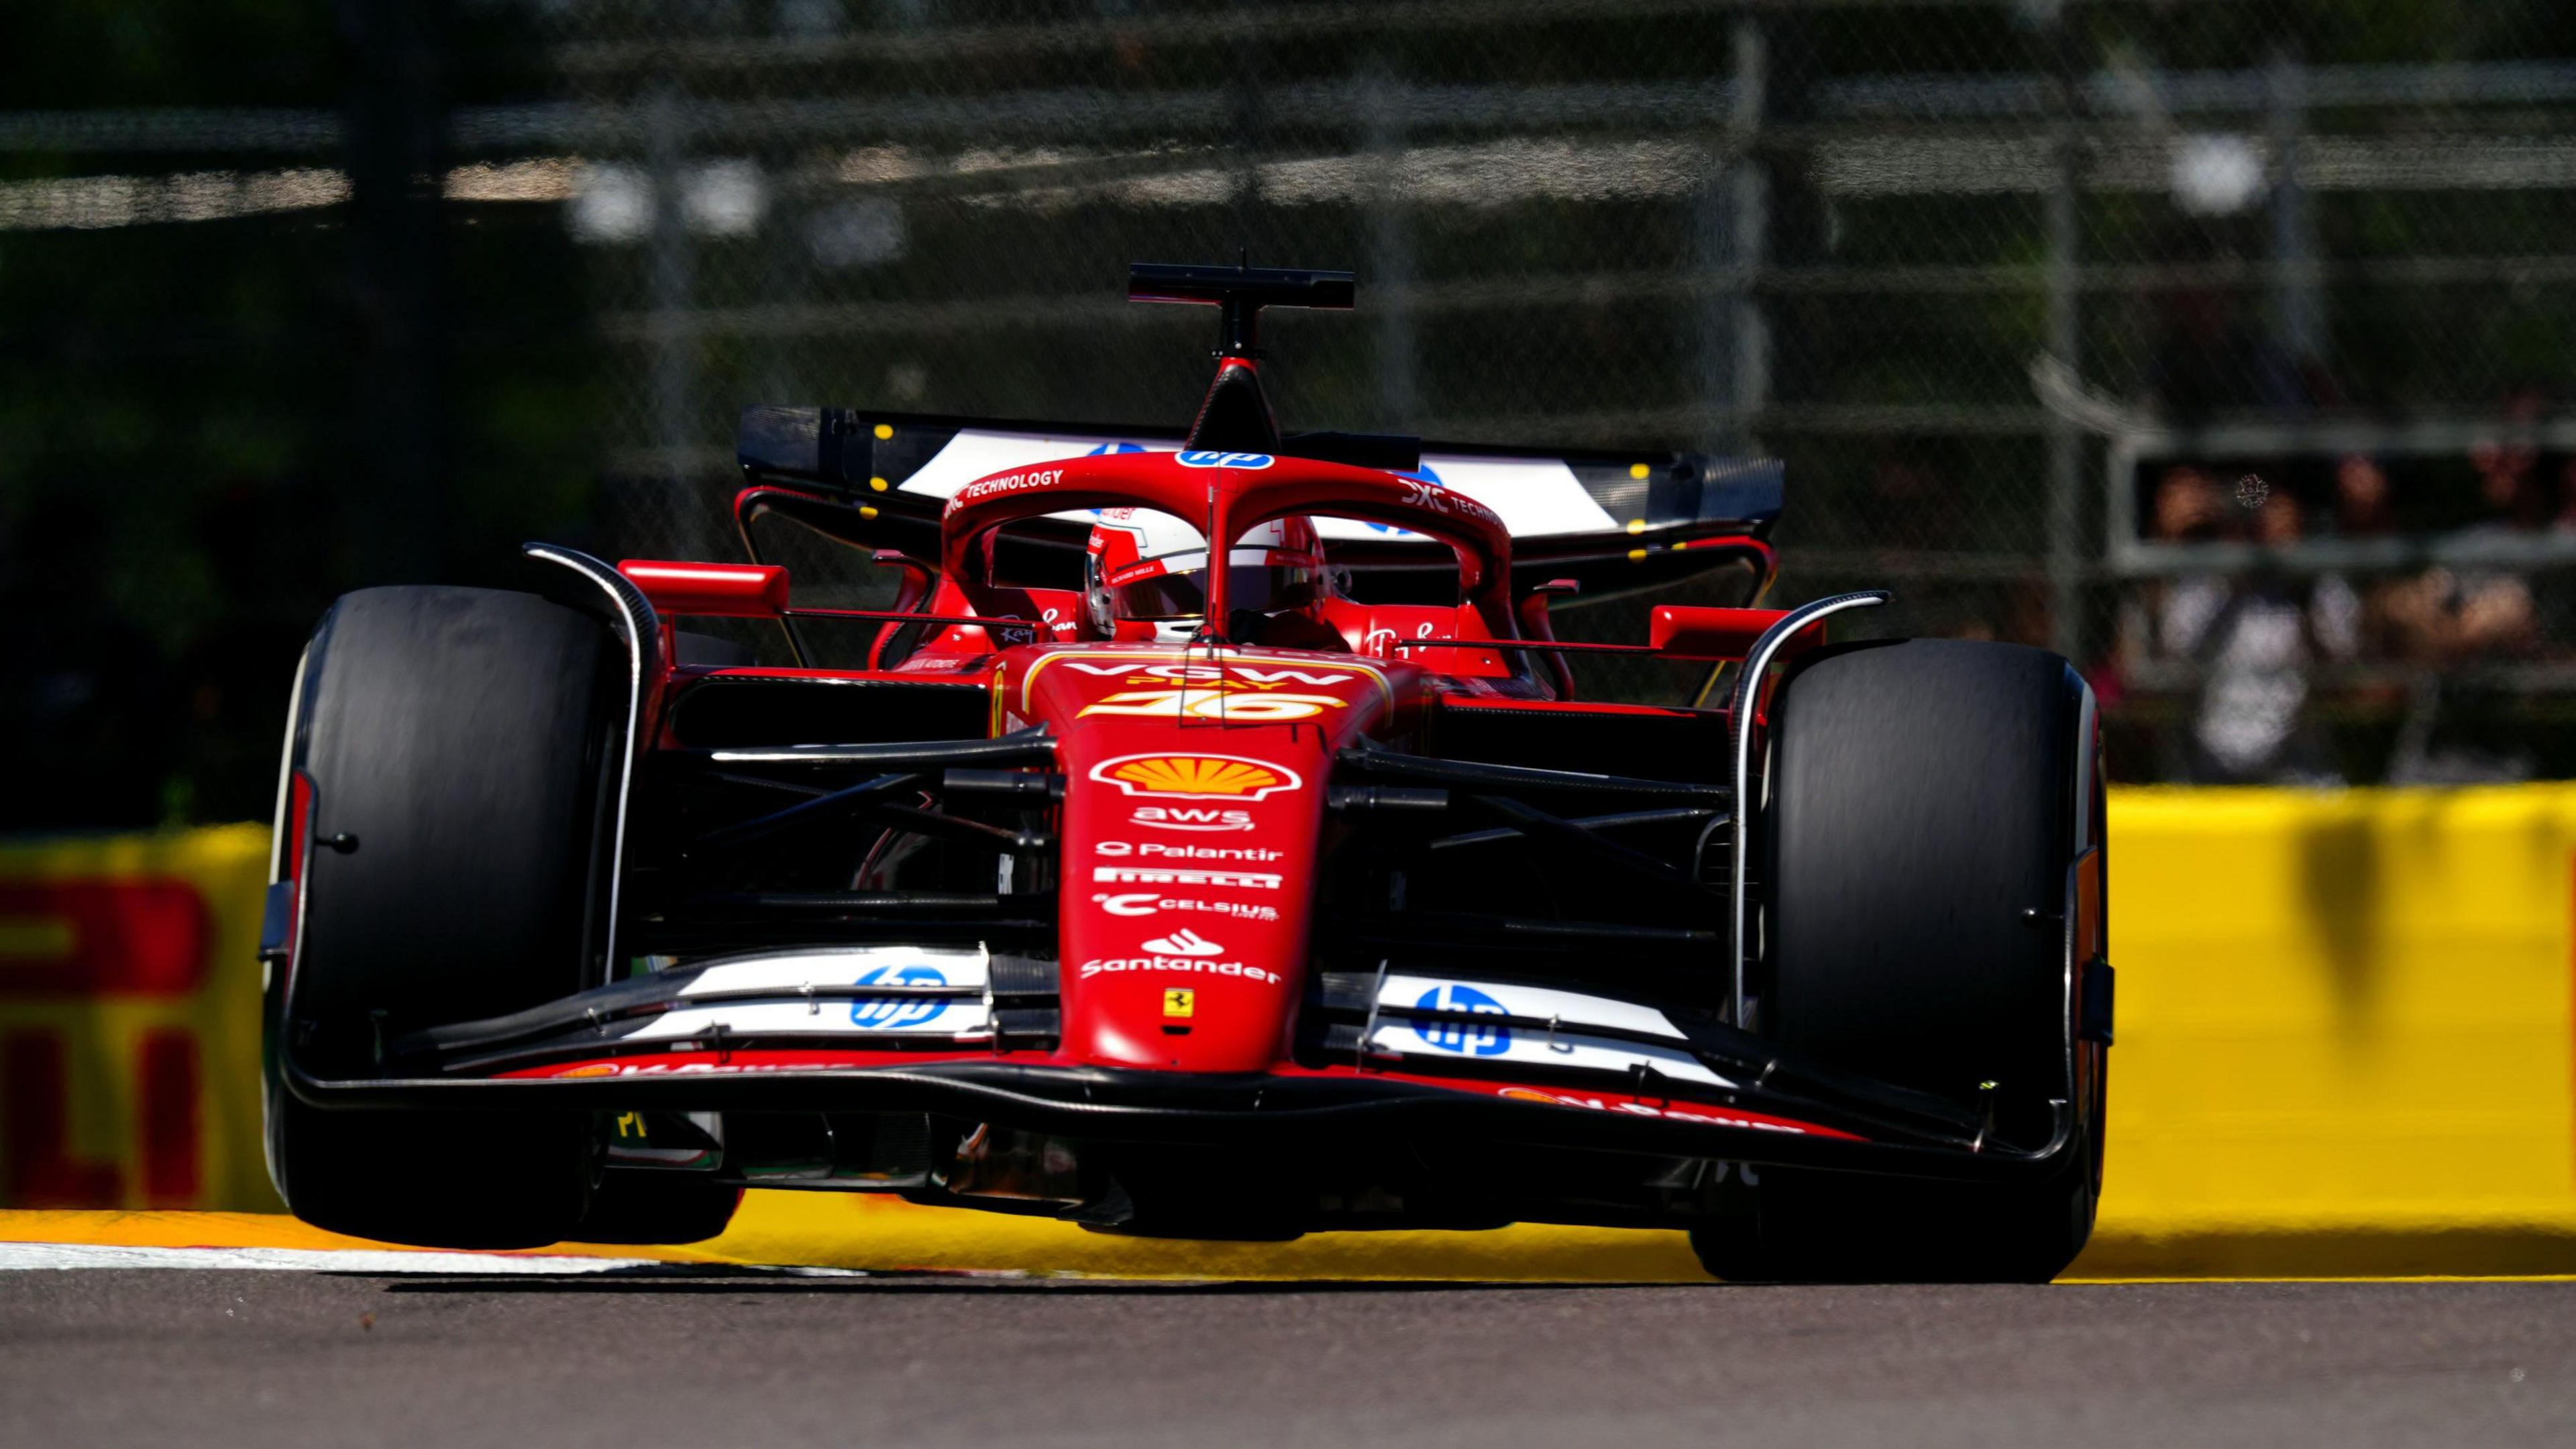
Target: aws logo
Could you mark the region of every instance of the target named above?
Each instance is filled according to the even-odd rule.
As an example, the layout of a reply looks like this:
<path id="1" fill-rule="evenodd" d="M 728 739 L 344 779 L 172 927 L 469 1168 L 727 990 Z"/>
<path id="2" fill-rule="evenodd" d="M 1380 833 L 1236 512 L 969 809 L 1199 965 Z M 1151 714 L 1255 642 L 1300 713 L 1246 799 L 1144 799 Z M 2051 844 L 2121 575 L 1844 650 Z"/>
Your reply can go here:
<path id="1" fill-rule="evenodd" d="M 1237 808 L 1145 805 L 1137 807 L 1131 817 L 1134 824 L 1160 829 L 1196 832 L 1224 832 L 1249 831 L 1255 828 L 1251 812 Z"/>
<path id="2" fill-rule="evenodd" d="M 1258 801 L 1280 792 L 1301 789 L 1304 783 L 1298 772 L 1286 766 L 1228 756 L 1151 754 L 1116 757 L 1094 766 L 1087 777 L 1096 782 L 1112 785 L 1128 796 L 1159 796 L 1187 799 Z"/>

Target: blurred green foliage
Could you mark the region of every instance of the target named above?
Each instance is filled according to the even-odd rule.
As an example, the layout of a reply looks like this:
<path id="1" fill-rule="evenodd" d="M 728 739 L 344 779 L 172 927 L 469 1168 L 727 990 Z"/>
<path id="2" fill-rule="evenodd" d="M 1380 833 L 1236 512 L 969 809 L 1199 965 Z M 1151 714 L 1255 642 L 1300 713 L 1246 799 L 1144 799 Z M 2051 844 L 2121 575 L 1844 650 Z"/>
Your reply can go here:
<path id="1" fill-rule="evenodd" d="M 0 828 L 118 827 L 267 816 L 289 679 L 304 635 L 338 592 L 424 570 L 455 582 L 520 583 L 515 544 L 530 537 L 580 537 L 588 523 L 595 386 L 579 266 L 552 208 L 436 205 L 443 328 L 426 346 L 441 397 L 432 427 L 448 478 L 428 507 L 391 508 L 371 487 L 383 471 L 359 385 L 385 330 L 355 278 L 349 207 L 94 230 L 0 230 L 0 590 L 18 635 L 0 672 L 0 742 L 25 782 L 0 796 Z M 0 96 L 19 111 L 201 106 L 339 108 L 351 63 L 332 5 L 311 0 L 53 0 L 0 12 Z M 527 99 L 537 68 L 516 7 L 477 6 L 451 15 L 447 52 L 475 58 L 442 71 L 451 104 Z M 106 170 L 143 175 L 335 164 L 334 157 L 0 153 L 0 183 Z M 382 519 L 426 520 L 433 538 L 371 538 Z"/>

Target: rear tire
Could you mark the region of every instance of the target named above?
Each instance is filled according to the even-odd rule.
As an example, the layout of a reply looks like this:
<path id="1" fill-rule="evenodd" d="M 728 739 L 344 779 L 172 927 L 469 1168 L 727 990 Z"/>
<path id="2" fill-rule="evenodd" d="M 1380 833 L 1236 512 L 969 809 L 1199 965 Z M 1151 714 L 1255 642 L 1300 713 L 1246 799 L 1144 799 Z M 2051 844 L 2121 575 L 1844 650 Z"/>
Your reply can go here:
<path id="1" fill-rule="evenodd" d="M 582 989 L 592 847 L 602 813 L 605 751 L 623 715 L 608 670 L 616 645 L 601 623 L 529 595 L 453 588 L 402 587 L 367 590 L 341 598 L 316 628 L 287 745 L 288 768 L 312 780 L 314 848 L 287 869 L 303 872 L 303 921 L 284 998 L 272 1010 L 266 1124 L 272 1178 L 293 1212 L 314 1225 L 356 1236 L 442 1248 L 530 1247 L 570 1237 L 587 1208 L 594 1155 L 588 1114 L 318 1109 L 294 1095 L 281 1080 L 280 1053 L 324 1079 L 375 1076 L 382 1043 L 421 1027 L 517 1011 Z"/>
<path id="2" fill-rule="evenodd" d="M 1972 641 L 1912 640 L 1831 650 L 1793 674 L 1776 697 L 1761 859 L 1770 879 L 1767 968 L 1757 974 L 1758 1024 L 1770 1037 L 1828 1064 L 1977 1105 L 1980 1082 L 1994 1081 L 1997 1136 L 2027 1148 L 2047 1142 L 2055 1119 L 2048 1100 L 2065 1095 L 2067 1014 L 2061 917 L 2068 869 L 2082 846 L 2099 841 L 2099 779 L 2084 685 L 2062 658 L 2037 649 Z M 2101 1048 L 2085 1043 L 2079 1062 L 2075 1144 L 2046 1178 L 1999 1187 L 1783 1168 L 1759 1169 L 1737 1195 L 1738 1212 L 1691 1235 L 1703 1263 L 1720 1278 L 1761 1281 L 2046 1281 L 2064 1269 L 2088 1240 L 2100 1183 Z"/>

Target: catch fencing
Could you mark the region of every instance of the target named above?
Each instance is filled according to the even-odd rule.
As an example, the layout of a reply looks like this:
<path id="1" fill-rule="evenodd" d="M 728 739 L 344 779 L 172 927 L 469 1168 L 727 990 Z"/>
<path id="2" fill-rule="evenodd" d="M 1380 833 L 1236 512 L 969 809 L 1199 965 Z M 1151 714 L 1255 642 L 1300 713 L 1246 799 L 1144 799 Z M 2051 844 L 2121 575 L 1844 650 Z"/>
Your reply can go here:
<path id="1" fill-rule="evenodd" d="M 1361 314 L 1278 319 L 1273 377 L 1290 426 L 1379 428 L 1470 441 L 1666 445 L 1784 457 L 1791 481 L 1782 599 L 1889 583 L 1899 599 L 1870 629 L 2002 636 L 2061 649 L 2113 690 L 2127 773 L 2319 778 L 2566 768 L 2558 571 L 2576 556 L 2576 458 L 2562 437 L 2576 264 L 2576 35 L 2562 7 L 2055 3 L 1450 3 L 1087 7 L 781 6 L 760 25 L 673 24 L 619 5 L 568 11 L 557 52 L 589 128 L 569 220 L 591 239 L 615 375 L 616 514 L 638 541 L 709 547 L 732 408 L 748 398 L 1099 421 L 1178 419 L 1202 379 L 1204 319 L 1118 300 L 1124 261 L 1233 259 L 1353 267 Z M 2260 641 L 2179 635 L 2175 584 L 2212 566 L 2154 549 L 2156 466 L 2219 470 L 2223 511 L 2200 526 L 2218 543 L 2264 534 L 2278 559 L 2221 558 L 2216 578 L 2278 567 L 2311 614 L 2316 536 L 2368 527 L 2399 535 L 2353 587 L 2367 618 L 2298 661 L 2307 695 L 2257 758 L 2214 759 L 2194 729 L 2228 710 L 2225 653 Z M 2407 612 L 2401 598 L 2457 530 L 2515 531 L 2510 567 L 2541 572 L 2523 627 L 2464 633 L 2462 590 Z M 2399 492 L 2393 518 L 2354 520 L 2334 481 L 2350 455 L 2372 458 Z M 1588 659 L 1588 683 L 1614 694 L 1670 693 L 1673 671 Z M 2529 451 L 2516 499 L 2480 499 L 2479 446 Z M 1626 637 L 1630 610 L 1574 608 L 1563 621 L 1574 637 Z M 2447 445 L 2401 451 L 2394 424 L 2450 424 Z M 2257 518 L 2271 490 L 2296 499 L 2299 527 Z"/>
<path id="2" fill-rule="evenodd" d="M 1268 331 L 1276 396 L 1288 426 L 1399 430 L 1461 441 L 1693 447 L 1787 460 L 1782 602 L 1878 583 L 1899 593 L 1865 628 L 2024 640 L 2068 652 L 2104 688 L 2118 769 L 2130 777 L 2381 779 L 2576 773 L 2576 678 L 2565 653 L 2576 492 L 2576 11 L 2548 0 L 2392 7 L 2360 0 L 1760 0 L 1316 0 L 1228 3 L 789 0 L 727 5 L 560 0 L 526 10 L 531 94 L 446 108 L 430 128 L 449 223 L 547 216 L 591 318 L 578 359 L 600 546 L 631 554 L 729 554 L 732 421 L 753 400 L 1113 423 L 1182 420 L 1205 379 L 1205 318 L 1119 299 L 1130 259 L 1349 266 L 1361 279 L 1356 316 L 1281 314 Z M 364 205 L 369 173 L 334 152 L 388 132 L 382 118 L 288 110 L 0 118 L 0 145 L 70 155 L 74 174 L 0 184 L 0 228 L 189 227 L 301 209 L 345 212 L 360 233 L 420 216 Z M 790 553 L 819 599 L 873 597 L 862 561 Z M 1669 691 L 1690 680 L 1589 661 L 1589 683 L 1614 695 Z M 1577 602 L 1560 617 L 1576 638 L 1629 637 L 1631 612 Z M 193 149 L 189 170 L 107 176 L 117 157 Z"/>

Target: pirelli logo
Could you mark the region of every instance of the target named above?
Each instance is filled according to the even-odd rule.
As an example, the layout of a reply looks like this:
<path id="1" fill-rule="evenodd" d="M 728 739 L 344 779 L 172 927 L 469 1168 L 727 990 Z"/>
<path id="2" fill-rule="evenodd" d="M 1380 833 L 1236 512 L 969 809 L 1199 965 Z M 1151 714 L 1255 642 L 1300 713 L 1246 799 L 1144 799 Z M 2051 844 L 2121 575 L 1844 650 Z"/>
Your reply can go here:
<path id="1" fill-rule="evenodd" d="M 1277 873 L 1190 869 L 1169 869 L 1134 866 L 1097 866 L 1094 871 L 1094 883 L 1107 885 L 1120 884 L 1192 886 L 1204 887 L 1279 890 L 1283 877 Z"/>

